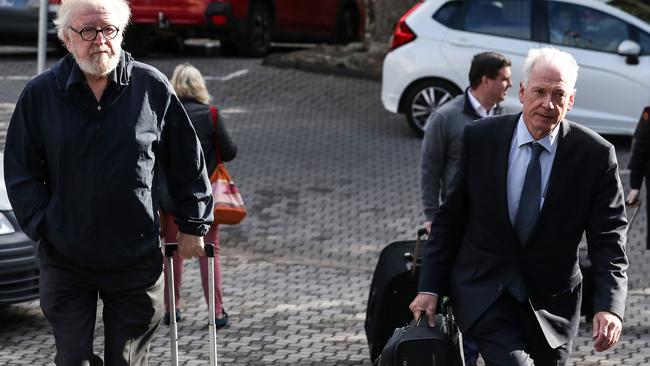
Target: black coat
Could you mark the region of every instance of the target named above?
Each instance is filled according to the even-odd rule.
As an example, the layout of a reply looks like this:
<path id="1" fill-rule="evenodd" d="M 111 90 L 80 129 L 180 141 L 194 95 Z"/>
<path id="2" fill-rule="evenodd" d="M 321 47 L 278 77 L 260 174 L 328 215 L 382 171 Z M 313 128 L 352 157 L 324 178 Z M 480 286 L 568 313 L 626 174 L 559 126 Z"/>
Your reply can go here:
<path id="1" fill-rule="evenodd" d="M 511 142 L 520 114 L 490 117 L 466 126 L 457 179 L 446 203 L 442 205 L 433 223 L 432 231 L 424 251 L 419 291 L 439 293 L 449 283 L 457 317 L 462 331 L 467 331 L 481 315 L 502 294 L 518 269 L 521 273 L 537 319 L 551 347 L 555 348 L 576 337 L 579 321 L 582 276 L 578 264 L 578 246 L 585 231 L 594 272 L 595 297 L 594 301 L 595 311 L 609 311 L 623 318 L 627 289 L 626 222 L 623 192 L 618 173 L 614 147 L 592 131 L 566 120 L 559 125 L 558 145 L 543 206 L 536 224 L 525 247 L 521 245 L 509 217 L 507 197 L 507 173 Z"/>
<path id="2" fill-rule="evenodd" d="M 72 264 L 97 269 L 115 269 L 136 265 L 146 257 L 159 253 L 158 180 L 158 167 L 163 167 L 168 173 L 170 191 L 177 202 L 183 202 L 177 209 L 177 222 L 182 233 L 205 236 L 213 220 L 211 191 L 200 146 L 190 122 L 166 77 L 153 67 L 133 60 L 128 53 L 122 52 L 118 66 L 109 76 L 109 82 L 99 103 L 86 85 L 84 75 L 70 53 L 48 70 L 32 79 L 26 86 L 17 102 L 7 133 L 4 161 L 5 180 L 10 201 L 22 229 L 32 240 L 39 240 L 54 253 Z"/>

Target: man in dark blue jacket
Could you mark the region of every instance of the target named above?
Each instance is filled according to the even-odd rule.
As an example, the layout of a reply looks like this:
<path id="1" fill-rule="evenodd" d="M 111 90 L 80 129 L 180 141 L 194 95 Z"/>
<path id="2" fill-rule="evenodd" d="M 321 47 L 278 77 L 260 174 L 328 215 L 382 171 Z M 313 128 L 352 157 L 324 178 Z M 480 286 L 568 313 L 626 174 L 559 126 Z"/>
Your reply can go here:
<path id="1" fill-rule="evenodd" d="M 40 293 L 41 307 L 53 329 L 57 350 L 56 365 L 101 365 L 102 361 L 92 350 L 98 296 L 102 299 L 105 336 L 104 362 L 109 365 L 147 365 L 149 343 L 163 315 L 162 256 L 159 237 L 158 165 L 166 172 L 170 193 L 175 203 L 179 230 L 179 252 L 187 258 L 203 254 L 202 236 L 206 234 L 213 219 L 211 190 L 200 145 L 188 117 L 166 78 L 153 67 L 134 61 L 120 46 L 130 15 L 128 3 L 123 0 L 69 0 L 62 3 L 57 14 L 58 35 L 70 53 L 51 68 L 28 83 L 17 102 L 7 135 L 5 157 L 5 179 L 10 200 L 21 227 L 32 239 L 40 241 L 41 274 Z"/>

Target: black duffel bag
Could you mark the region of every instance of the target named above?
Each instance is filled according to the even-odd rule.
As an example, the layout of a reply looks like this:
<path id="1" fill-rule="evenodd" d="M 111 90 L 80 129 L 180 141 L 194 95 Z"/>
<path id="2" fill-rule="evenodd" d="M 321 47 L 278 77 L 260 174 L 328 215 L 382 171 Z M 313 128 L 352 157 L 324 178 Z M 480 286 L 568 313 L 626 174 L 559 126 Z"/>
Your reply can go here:
<path id="1" fill-rule="evenodd" d="M 423 312 L 418 321 L 412 320 L 410 324 L 396 329 L 386 344 L 380 356 L 376 361 L 376 365 L 381 366 L 453 366 L 464 365 L 462 354 L 462 337 L 457 328 L 451 313 L 445 314 L 436 314 L 435 327 L 429 327 L 426 320 L 426 316 Z"/>

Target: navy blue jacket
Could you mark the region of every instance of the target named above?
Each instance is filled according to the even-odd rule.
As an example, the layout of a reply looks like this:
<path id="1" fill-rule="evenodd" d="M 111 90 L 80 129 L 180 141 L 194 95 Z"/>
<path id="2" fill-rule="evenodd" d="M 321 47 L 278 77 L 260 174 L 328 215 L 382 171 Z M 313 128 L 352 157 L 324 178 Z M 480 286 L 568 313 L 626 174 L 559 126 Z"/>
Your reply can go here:
<path id="1" fill-rule="evenodd" d="M 181 232 L 204 236 L 213 220 L 211 189 L 200 144 L 188 117 L 166 77 L 153 67 L 134 61 L 128 53 L 122 52 L 119 65 L 109 76 L 109 83 L 98 103 L 85 81 L 85 77 L 70 54 L 64 57 L 49 70 L 35 77 L 24 89 L 16 105 L 7 134 L 4 161 L 5 177 L 9 198 L 21 227 L 30 238 L 43 241 L 58 258 L 75 264 L 98 269 L 112 269 L 136 265 L 144 258 L 159 250 L 158 183 L 158 164 L 168 173 L 169 190 L 177 204 L 177 219 Z"/>

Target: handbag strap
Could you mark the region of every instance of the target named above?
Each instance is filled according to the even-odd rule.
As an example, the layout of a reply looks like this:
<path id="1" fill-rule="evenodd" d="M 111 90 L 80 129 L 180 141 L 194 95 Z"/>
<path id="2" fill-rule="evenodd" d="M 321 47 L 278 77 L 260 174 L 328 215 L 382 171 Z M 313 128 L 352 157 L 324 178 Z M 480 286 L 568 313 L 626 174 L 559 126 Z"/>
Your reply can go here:
<path id="1" fill-rule="evenodd" d="M 214 140 L 214 144 L 215 152 L 217 160 L 217 165 L 219 165 L 222 161 L 221 162 L 220 152 L 217 135 L 218 110 L 216 106 L 210 105 L 212 106 L 209 106 L 211 114 L 213 124 L 214 134 L 213 132 Z"/>

